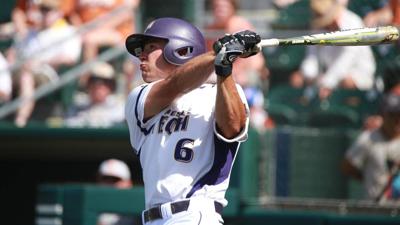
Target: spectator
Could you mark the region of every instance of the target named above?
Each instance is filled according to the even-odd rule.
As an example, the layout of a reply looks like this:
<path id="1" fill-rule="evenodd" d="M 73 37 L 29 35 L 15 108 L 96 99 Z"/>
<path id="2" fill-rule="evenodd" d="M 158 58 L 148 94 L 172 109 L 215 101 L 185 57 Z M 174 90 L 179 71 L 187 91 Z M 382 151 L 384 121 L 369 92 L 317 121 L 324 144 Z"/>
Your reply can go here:
<path id="1" fill-rule="evenodd" d="M 14 44 L 10 49 L 7 56 L 10 64 L 18 63 L 22 60 L 23 64 L 16 73 L 15 80 L 19 90 L 19 96 L 23 98 L 24 102 L 17 112 L 15 119 L 15 124 L 20 127 L 25 126 L 31 116 L 35 103 L 33 99 L 35 88 L 36 87 L 48 82 L 55 82 L 58 78 L 56 69 L 63 65 L 71 65 L 77 62 L 80 56 L 81 48 L 81 42 L 79 37 L 75 35 L 76 29 L 72 26 L 68 24 L 61 9 L 61 2 L 58 0 L 42 0 L 30 2 L 26 15 L 35 14 L 34 19 L 27 29 L 20 34 L 18 33 Z"/>
<path id="2" fill-rule="evenodd" d="M 268 69 L 266 68 L 265 61 L 262 54 L 258 54 L 253 57 L 247 58 L 241 58 L 237 60 L 233 68 L 232 74 L 236 82 L 241 85 L 244 90 L 250 109 L 250 121 L 253 127 L 254 127 L 261 131 L 268 127 L 271 127 L 271 121 L 264 109 L 264 96 L 261 83 L 267 80 L 269 73 Z M 218 34 L 218 38 L 225 33 L 233 33 L 244 30 L 255 30 L 252 24 L 242 16 L 237 15 L 237 11 L 239 4 L 237 0 L 211 0 L 211 3 L 213 15 L 213 22 L 205 28 L 211 33 Z M 211 49 L 211 45 L 217 39 L 211 37 L 206 40 L 209 49 Z"/>
<path id="3" fill-rule="evenodd" d="M 213 19 L 212 23 L 207 26 L 205 30 L 218 34 L 216 37 L 219 37 L 225 33 L 233 33 L 244 30 L 255 30 L 254 26 L 246 19 L 244 17 L 237 15 L 237 12 L 239 4 L 237 0 L 211 0 L 212 5 Z M 265 81 L 269 75 L 268 70 L 265 65 L 265 61 L 261 53 L 253 57 L 245 59 L 241 59 L 237 61 L 233 70 L 233 74 L 237 82 L 242 85 L 245 86 L 257 83 L 257 81 Z M 212 37 L 207 39 L 207 46 L 210 50 L 213 42 L 217 38 Z"/>
<path id="4" fill-rule="evenodd" d="M 293 4 L 299 0 L 273 0 L 273 2 L 274 6 L 275 6 L 280 9 L 285 8 L 292 4 Z"/>
<path id="5" fill-rule="evenodd" d="M 11 97 L 12 85 L 11 74 L 8 67 L 8 63 L 1 52 L 0 53 L 0 105 L 5 102 L 8 101 Z"/>
<path id="6" fill-rule="evenodd" d="M 382 99 L 381 104 L 382 125 L 379 128 L 362 132 L 353 145 L 347 150 L 342 167 L 344 173 L 356 178 L 363 180 L 364 187 L 366 192 L 366 198 L 373 200 L 382 199 L 382 197 L 395 198 L 399 199 L 400 196 L 381 196 L 384 192 L 390 177 L 391 166 L 399 166 L 400 160 L 400 95 L 389 94 L 385 94 Z"/>
<path id="7" fill-rule="evenodd" d="M 366 14 L 363 18 L 364 22 L 367 27 L 372 27 L 391 24 L 394 20 L 395 19 L 394 15 L 399 13 L 400 12 L 396 12 L 399 4 L 397 0 L 394 1 L 390 0 L 386 0 L 382 1 L 382 0 L 378 2 L 380 3 L 379 8 L 372 10 Z M 399 16 L 398 14 L 397 17 Z"/>
<path id="8" fill-rule="evenodd" d="M 75 106 L 70 109 L 65 120 L 65 125 L 71 127 L 83 127 L 106 128 L 120 124 L 124 121 L 124 108 L 123 99 L 119 99 L 117 95 L 114 94 L 116 82 L 115 79 L 115 72 L 112 66 L 107 63 L 102 63 L 98 62 L 91 68 L 90 74 L 87 84 L 87 90 L 88 96 L 85 95 L 83 98 L 79 99 Z"/>
<path id="9" fill-rule="evenodd" d="M 101 185 L 105 185 L 123 189 L 131 188 L 133 185 L 131 179 L 131 174 L 128 166 L 123 161 L 115 159 L 109 159 L 102 162 L 99 167 L 98 173 L 96 179 L 97 183 Z"/>
<path id="10" fill-rule="evenodd" d="M 384 93 L 392 93 L 398 95 L 400 95 L 400 64 L 398 63 L 392 63 L 388 65 L 387 65 L 385 69 L 385 72 L 383 76 L 384 86 Z"/>
<path id="11" fill-rule="evenodd" d="M 392 24 L 396 26 L 400 26 L 400 2 L 396 0 L 389 0 L 389 5 L 392 12 L 392 19 L 391 24 Z"/>
<path id="12" fill-rule="evenodd" d="M 68 16 L 74 25 L 79 26 L 86 24 L 100 18 L 117 9 L 123 9 L 118 15 L 114 16 L 106 21 L 102 21 L 100 24 L 84 33 L 82 37 L 84 46 L 83 57 L 84 61 L 88 61 L 94 59 L 97 55 L 101 47 L 110 47 L 122 45 L 129 34 L 134 33 L 136 29 L 135 24 L 135 10 L 138 6 L 141 0 L 110 0 L 106 1 L 102 0 L 76 0 L 71 7 L 71 12 Z M 125 66 L 124 68 L 129 68 L 130 71 L 126 71 L 130 77 L 135 72 L 135 68 Z M 85 85 L 88 77 L 86 76 L 82 76 L 80 81 L 81 85 Z"/>
<path id="13" fill-rule="evenodd" d="M 120 160 L 116 159 L 109 159 L 102 162 L 99 167 L 97 176 L 96 180 L 97 184 L 102 185 L 113 187 L 120 189 L 127 189 L 132 188 L 133 184 L 132 185 L 131 174 L 129 168 L 126 163 Z M 124 216 L 113 213 L 101 213 L 98 218 L 97 225 L 132 225 L 136 224 L 133 217 Z"/>
<path id="14" fill-rule="evenodd" d="M 376 66 L 375 60 L 371 48 L 367 46 L 346 46 L 340 47 L 336 46 L 332 47 L 308 46 L 306 56 L 301 65 L 300 70 L 292 74 L 291 79 L 291 86 L 300 87 L 305 85 L 316 84 L 319 88 L 319 96 L 321 99 L 328 97 L 333 89 L 339 87 L 349 89 L 354 89 L 367 90 L 372 88 L 374 83 L 374 77 Z M 331 31 L 363 27 L 364 25 L 361 18 L 346 8 L 343 4 L 335 0 L 311 0 L 310 5 L 313 15 L 311 25 L 313 29 L 324 29 Z"/>
<path id="15" fill-rule="evenodd" d="M 65 16 L 68 11 L 68 5 L 70 5 L 73 0 L 65 0 L 61 1 L 57 0 L 50 1 L 46 0 L 16 0 L 16 6 L 12 12 L 12 21 L 14 26 L 13 30 L 15 30 L 15 38 L 21 40 L 26 38 L 28 34 L 32 32 L 32 28 L 35 27 L 40 26 L 43 15 L 40 11 L 40 6 L 41 2 L 49 2 L 47 4 L 60 4 L 59 7 Z"/>
<path id="16" fill-rule="evenodd" d="M 383 76 L 383 85 L 384 83 L 383 93 L 388 94 L 386 93 L 391 93 L 400 96 L 400 66 L 395 63 L 391 63 L 385 66 L 385 70 Z M 364 122 L 364 129 L 368 130 L 372 130 L 377 128 L 381 126 L 382 122 L 382 118 L 381 115 L 372 115 L 368 117 L 367 117 L 365 121 Z"/>

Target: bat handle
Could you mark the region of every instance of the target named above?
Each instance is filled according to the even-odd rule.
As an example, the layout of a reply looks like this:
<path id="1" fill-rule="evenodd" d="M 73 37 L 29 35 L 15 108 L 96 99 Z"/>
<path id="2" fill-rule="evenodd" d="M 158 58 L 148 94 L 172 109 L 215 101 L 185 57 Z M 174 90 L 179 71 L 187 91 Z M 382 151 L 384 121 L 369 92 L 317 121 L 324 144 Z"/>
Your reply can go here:
<path id="1" fill-rule="evenodd" d="M 266 47 L 279 46 L 279 39 L 275 38 L 271 38 L 273 39 L 265 39 L 261 40 L 261 42 L 257 44 L 257 47 L 260 52 L 262 49 L 262 47 Z"/>

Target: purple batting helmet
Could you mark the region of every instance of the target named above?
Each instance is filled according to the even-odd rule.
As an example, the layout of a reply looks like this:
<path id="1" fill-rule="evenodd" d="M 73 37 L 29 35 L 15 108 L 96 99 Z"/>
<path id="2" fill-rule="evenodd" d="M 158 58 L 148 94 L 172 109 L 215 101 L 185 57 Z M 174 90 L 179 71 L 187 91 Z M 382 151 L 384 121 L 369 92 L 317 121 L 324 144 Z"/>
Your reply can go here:
<path id="1" fill-rule="evenodd" d="M 143 34 L 133 34 L 128 37 L 125 44 L 129 53 L 137 57 L 138 57 L 143 49 L 145 43 L 148 39 L 155 38 L 166 39 L 168 42 L 164 48 L 163 55 L 166 60 L 167 61 L 172 64 L 179 65 L 183 64 L 190 59 L 203 53 L 206 51 L 205 42 L 203 35 L 195 26 L 183 20 L 174 18 L 161 18 L 153 21 L 149 24 Z"/>

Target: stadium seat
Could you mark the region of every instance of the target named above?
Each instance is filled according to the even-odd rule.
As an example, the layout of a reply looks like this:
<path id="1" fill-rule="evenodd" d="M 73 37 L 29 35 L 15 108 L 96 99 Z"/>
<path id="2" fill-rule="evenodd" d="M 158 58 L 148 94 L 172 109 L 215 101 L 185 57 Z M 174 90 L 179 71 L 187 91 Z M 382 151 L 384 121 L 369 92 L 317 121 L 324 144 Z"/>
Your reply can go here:
<path id="1" fill-rule="evenodd" d="M 278 103 L 272 103 L 268 105 L 268 114 L 273 120 L 277 125 L 286 125 L 295 124 L 298 116 L 296 111 L 290 107 L 290 106 Z"/>
<path id="2" fill-rule="evenodd" d="M 266 64 L 273 75 L 270 78 L 271 85 L 282 83 L 287 83 L 288 78 L 293 71 L 297 70 L 305 55 L 305 46 L 288 46 L 290 47 L 267 48 L 263 48 L 263 54 L 266 59 Z M 311 14 L 309 6 L 309 0 L 300 0 L 302 1 L 297 1 L 284 8 L 279 8 L 278 15 L 274 21 L 272 21 L 271 25 L 274 34 L 281 38 L 287 37 L 289 32 L 291 32 L 290 36 L 297 35 L 295 36 L 300 36 L 300 34 L 293 34 L 293 32 L 297 32 L 305 30 L 308 30 L 311 17 Z M 286 32 L 282 35 L 276 34 L 280 32 Z"/>
<path id="3" fill-rule="evenodd" d="M 184 19 L 189 21 L 194 22 L 194 18 L 195 14 L 194 12 L 195 6 L 195 0 L 172 0 L 168 1 L 158 0 L 147 0 L 143 2 L 143 21 L 146 26 L 150 21 L 156 18 L 165 17 L 175 17 Z"/>
<path id="4" fill-rule="evenodd" d="M 373 10 L 379 9 L 384 1 L 372 0 L 358 0 L 356 1 L 349 1 L 348 6 L 349 9 L 354 12 L 361 17 L 367 16 L 366 15 L 367 13 Z"/>
<path id="5" fill-rule="evenodd" d="M 270 82 L 271 86 L 283 84 L 284 83 L 288 83 L 289 77 L 291 73 L 298 69 L 305 55 L 305 46 L 290 46 L 289 47 L 267 48 L 263 48 L 263 54 L 266 59 L 266 65 L 270 71 L 272 75 L 270 78 Z"/>
<path id="6" fill-rule="evenodd" d="M 16 0 L 8 0 L 6 1 L 2 1 L 0 11 L 0 25 L 1 25 L 9 23 L 10 25 L 11 21 L 12 11 L 16 4 Z M 10 47 L 13 41 L 13 38 L 11 37 L 3 37 L 3 35 L 0 39 L 0 51 L 4 52 L 6 50 Z"/>
<path id="7" fill-rule="evenodd" d="M 335 89 L 332 93 L 326 100 L 323 100 L 314 106 L 313 112 L 309 115 L 307 124 L 313 127 L 336 127 L 355 128 L 359 128 L 366 117 L 372 114 L 377 113 L 378 109 L 378 93 L 374 91 L 367 91 L 343 89 Z"/>
<path id="8" fill-rule="evenodd" d="M 278 18 L 274 21 L 273 20 L 272 27 L 275 29 L 306 29 L 309 27 L 309 23 L 311 18 L 311 14 L 309 6 L 309 0 L 300 0 L 302 1 L 297 1 L 282 9 L 279 12 Z"/>
<path id="9" fill-rule="evenodd" d="M 288 85 L 280 85 L 273 88 L 267 93 L 266 100 L 266 109 L 274 120 L 275 118 L 278 125 L 303 125 L 306 117 L 309 111 L 311 106 L 315 104 L 315 97 L 308 95 L 308 89 L 302 88 L 294 88 Z"/>
<path id="10" fill-rule="evenodd" d="M 360 118 L 357 112 L 348 108 L 340 106 L 330 106 L 325 109 L 320 108 L 316 110 L 309 113 L 307 125 L 311 127 L 318 127 L 322 128 L 325 127 L 348 128 L 357 128 L 360 124 Z"/>

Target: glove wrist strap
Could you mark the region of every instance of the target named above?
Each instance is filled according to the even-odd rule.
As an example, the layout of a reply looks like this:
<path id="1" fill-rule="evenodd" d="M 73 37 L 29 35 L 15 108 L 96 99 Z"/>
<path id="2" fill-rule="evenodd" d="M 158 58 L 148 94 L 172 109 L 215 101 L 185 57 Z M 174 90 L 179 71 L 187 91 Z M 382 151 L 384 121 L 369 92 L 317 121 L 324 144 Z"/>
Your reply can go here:
<path id="1" fill-rule="evenodd" d="M 217 75 L 221 77 L 226 77 L 230 75 L 231 75 L 232 71 L 232 65 L 227 65 L 225 66 L 215 66 L 215 70 L 216 74 Z"/>

